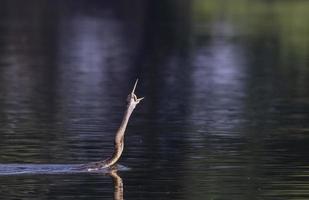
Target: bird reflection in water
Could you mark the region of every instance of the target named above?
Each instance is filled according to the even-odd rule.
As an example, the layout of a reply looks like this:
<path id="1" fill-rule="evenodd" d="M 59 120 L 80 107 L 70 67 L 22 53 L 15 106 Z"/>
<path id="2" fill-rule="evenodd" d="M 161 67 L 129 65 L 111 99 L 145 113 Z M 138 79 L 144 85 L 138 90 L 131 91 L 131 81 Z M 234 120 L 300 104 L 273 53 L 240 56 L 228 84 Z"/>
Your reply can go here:
<path id="1" fill-rule="evenodd" d="M 123 182 L 122 178 L 118 175 L 117 170 L 113 170 L 111 171 L 106 175 L 108 175 L 113 178 L 112 179 L 114 184 L 114 200 L 121 200 L 125 199 L 123 197 Z"/>

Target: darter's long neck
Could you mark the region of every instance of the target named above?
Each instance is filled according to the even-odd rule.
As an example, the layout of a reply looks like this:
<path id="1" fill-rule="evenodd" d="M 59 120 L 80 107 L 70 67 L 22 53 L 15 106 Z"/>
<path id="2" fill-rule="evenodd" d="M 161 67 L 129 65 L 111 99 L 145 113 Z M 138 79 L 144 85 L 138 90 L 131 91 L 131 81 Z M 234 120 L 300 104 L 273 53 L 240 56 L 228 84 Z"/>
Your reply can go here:
<path id="1" fill-rule="evenodd" d="M 106 164 L 105 167 L 109 167 L 115 164 L 119 159 L 123 151 L 124 147 L 124 137 L 126 128 L 130 117 L 135 107 L 135 105 L 129 105 L 126 110 L 124 114 L 123 119 L 119 128 L 116 133 L 115 137 L 114 146 L 115 144 L 114 151 L 114 152 L 112 156 L 106 160 Z"/>
<path id="2" fill-rule="evenodd" d="M 145 97 L 139 98 L 137 98 L 137 97 L 134 93 L 137 83 L 138 80 L 136 80 L 132 91 L 128 96 L 127 103 L 128 101 L 126 112 L 125 110 L 124 115 L 120 126 L 117 131 L 115 136 L 114 147 L 114 151 L 111 157 L 105 160 L 97 162 L 90 163 L 85 165 L 86 166 L 82 166 L 83 170 L 85 167 L 88 171 L 97 170 L 104 168 L 108 168 L 113 166 L 119 159 L 123 151 L 124 147 L 124 137 L 126 128 L 130 117 L 137 104 Z"/>

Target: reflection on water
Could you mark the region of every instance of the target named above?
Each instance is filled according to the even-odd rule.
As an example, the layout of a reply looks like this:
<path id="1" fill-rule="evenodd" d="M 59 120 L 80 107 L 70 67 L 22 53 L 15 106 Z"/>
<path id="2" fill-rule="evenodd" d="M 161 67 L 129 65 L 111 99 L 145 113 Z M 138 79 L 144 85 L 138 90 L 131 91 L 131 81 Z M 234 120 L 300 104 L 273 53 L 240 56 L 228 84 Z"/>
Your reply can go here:
<path id="1" fill-rule="evenodd" d="M 220 22 L 214 22 L 211 35 L 213 39 L 207 43 L 207 45 L 200 46 L 195 49 L 195 54 L 193 58 L 193 66 L 194 70 L 193 79 L 194 85 L 193 90 L 193 95 L 191 98 L 192 103 L 191 108 L 193 109 L 192 112 L 193 123 L 200 123 L 201 129 L 208 129 L 217 131 L 224 130 L 230 130 L 238 126 L 242 119 L 241 115 L 243 111 L 245 103 L 244 100 L 245 90 L 244 81 L 246 78 L 246 73 L 244 63 L 246 59 L 243 50 L 236 44 L 227 40 L 226 32 L 230 32 L 227 24 Z M 209 116 L 206 122 L 204 116 Z M 229 132 L 228 135 L 234 134 Z M 203 118 L 203 122 L 199 120 Z"/>
<path id="2" fill-rule="evenodd" d="M 9 180 L 5 184 L 1 184 L 0 188 L 2 197 L 9 199 L 14 196 L 14 199 L 41 199 L 47 197 L 55 199 L 64 199 L 62 198 L 72 199 L 97 198 L 99 196 L 110 200 L 113 195 L 115 200 L 120 200 L 124 199 L 123 190 L 123 181 L 118 172 L 114 170 L 107 173 L 78 173 L 78 174 L 62 172 L 59 170 L 56 174 L 48 173 L 50 174 L 38 173 L 18 174 L 7 176 L 1 176 L 0 180 L 5 179 Z M 65 169 L 64 165 L 50 165 L 45 168 L 61 169 L 59 168 Z M 81 187 L 77 192 L 76 187 Z M 57 195 L 61 193 L 61 198 Z M 12 189 L 17 192 L 13 193 Z M 108 175 L 111 179 L 107 179 Z"/>
<path id="3" fill-rule="evenodd" d="M 111 177 L 113 181 L 114 189 L 114 200 L 123 200 L 123 182 L 122 178 L 118 175 L 117 171 L 120 170 L 125 171 L 129 169 L 125 167 L 118 165 L 117 168 L 97 171 L 91 171 L 93 172 L 85 171 L 81 171 L 78 169 L 82 165 L 74 164 L 76 165 L 52 164 L 36 164 L 38 165 L 32 164 L 0 164 L 0 176 L 8 176 L 13 177 L 27 175 L 31 175 L 35 176 L 42 175 L 56 175 L 61 176 L 68 174 L 72 174 L 79 175 L 82 173 L 87 174 L 85 173 L 91 174 L 104 175 L 104 174 Z M 2 189 L 5 190 L 5 184 Z"/>
<path id="4" fill-rule="evenodd" d="M 137 75 L 140 79 L 139 93 L 146 97 L 142 105 L 136 109 L 129 124 L 125 145 L 125 152 L 120 162 L 132 170 L 120 173 L 126 184 L 124 189 L 121 178 L 115 173 L 110 174 L 116 187 L 112 188 L 109 176 L 97 174 L 31 174 L 0 176 L 0 196 L 5 199 L 100 199 L 109 198 L 122 199 L 124 192 L 127 199 L 303 199 L 309 198 L 308 166 L 309 74 L 308 65 L 309 39 L 308 12 L 309 4 L 304 1 L 254 1 L 238 0 L 232 1 L 196 0 L 192 1 L 178 0 L 161 1 L 157 0 L 129 2 L 118 0 L 112 2 L 92 1 L 29 1 L 25 3 L 12 0 L 0 2 L 0 164 L 16 163 L 40 165 L 60 163 L 67 166 L 100 160 L 109 156 L 113 150 L 113 139 L 124 109 L 126 95 Z"/>
<path id="5" fill-rule="evenodd" d="M 112 177 L 114 185 L 114 200 L 122 200 L 124 199 L 123 192 L 123 181 L 121 177 L 117 174 L 117 171 L 111 171 L 108 175 Z"/>

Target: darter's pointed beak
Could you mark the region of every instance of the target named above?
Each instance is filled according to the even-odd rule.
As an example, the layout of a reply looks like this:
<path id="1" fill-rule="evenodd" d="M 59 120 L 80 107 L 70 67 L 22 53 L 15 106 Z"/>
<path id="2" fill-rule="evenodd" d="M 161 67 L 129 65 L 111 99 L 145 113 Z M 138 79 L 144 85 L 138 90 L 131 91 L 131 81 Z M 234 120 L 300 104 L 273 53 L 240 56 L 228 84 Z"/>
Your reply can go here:
<path id="1" fill-rule="evenodd" d="M 134 92 L 135 92 L 136 86 L 137 88 L 138 79 L 136 79 L 134 86 L 130 95 L 129 94 L 130 97 L 128 98 L 133 98 L 134 102 L 139 103 L 140 101 L 144 99 L 144 97 L 141 98 L 137 98 L 137 97 Z"/>
<path id="2" fill-rule="evenodd" d="M 138 81 L 138 79 L 136 79 L 133 89 L 131 93 L 132 94 L 134 94 Z"/>

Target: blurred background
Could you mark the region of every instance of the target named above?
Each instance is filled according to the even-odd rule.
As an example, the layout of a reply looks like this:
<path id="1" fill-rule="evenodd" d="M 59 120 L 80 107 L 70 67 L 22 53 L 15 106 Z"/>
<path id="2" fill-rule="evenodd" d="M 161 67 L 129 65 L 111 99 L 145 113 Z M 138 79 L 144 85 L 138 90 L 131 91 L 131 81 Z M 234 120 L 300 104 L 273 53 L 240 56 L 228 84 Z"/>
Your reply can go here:
<path id="1" fill-rule="evenodd" d="M 309 199 L 309 193 L 309 29 L 309 1 L 303 0 L 116 0 L 42 0 L 0 0 L 0 163 L 22 163 L 73 164 L 99 160 L 109 156 L 113 150 L 113 138 L 125 108 L 126 98 L 137 77 L 140 79 L 136 94 L 145 96 L 145 100 L 138 105 L 130 121 L 126 137 L 125 151 L 120 163 L 131 170 L 118 173 L 124 181 L 124 199 Z M 114 187 L 111 178 L 102 174 L 32 175 L 0 176 L 0 196 L 4 199 L 112 199 Z"/>

